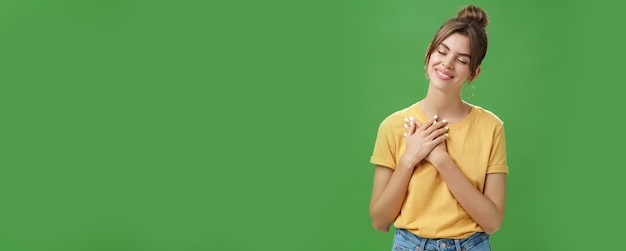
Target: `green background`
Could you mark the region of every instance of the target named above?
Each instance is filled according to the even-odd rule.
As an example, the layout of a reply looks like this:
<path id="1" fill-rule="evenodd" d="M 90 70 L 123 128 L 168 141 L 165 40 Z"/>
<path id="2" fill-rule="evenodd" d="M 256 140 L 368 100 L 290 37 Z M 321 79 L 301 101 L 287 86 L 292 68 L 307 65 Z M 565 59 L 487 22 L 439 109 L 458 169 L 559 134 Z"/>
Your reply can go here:
<path id="1" fill-rule="evenodd" d="M 367 216 L 373 169 L 369 161 L 377 127 L 384 117 L 423 98 L 426 88 L 422 65 L 425 49 L 438 27 L 469 1 L 234 1 L 230 4 L 199 1 L 79 0 L 1 0 L 0 13 L 0 250 L 390 250 L 393 235 L 374 231 Z M 473 1 L 489 13 L 489 49 L 471 102 L 493 111 L 505 121 L 509 167 L 507 211 L 503 227 L 491 237 L 494 250 L 583 250 L 611 248 L 619 244 L 624 223 L 622 144 L 626 138 L 621 129 L 625 50 L 623 37 L 623 5 L 616 1 Z"/>

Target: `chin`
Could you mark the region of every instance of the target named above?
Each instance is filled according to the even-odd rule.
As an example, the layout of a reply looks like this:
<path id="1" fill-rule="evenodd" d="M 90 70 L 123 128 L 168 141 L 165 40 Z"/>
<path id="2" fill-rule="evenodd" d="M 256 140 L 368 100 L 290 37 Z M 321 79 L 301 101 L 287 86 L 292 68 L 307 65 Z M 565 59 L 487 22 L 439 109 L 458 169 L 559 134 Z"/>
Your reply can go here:
<path id="1" fill-rule="evenodd" d="M 430 81 L 430 85 L 434 88 L 439 90 L 445 92 L 457 91 L 458 88 L 456 83 L 446 81 L 442 81 L 438 79 L 436 79 Z"/>

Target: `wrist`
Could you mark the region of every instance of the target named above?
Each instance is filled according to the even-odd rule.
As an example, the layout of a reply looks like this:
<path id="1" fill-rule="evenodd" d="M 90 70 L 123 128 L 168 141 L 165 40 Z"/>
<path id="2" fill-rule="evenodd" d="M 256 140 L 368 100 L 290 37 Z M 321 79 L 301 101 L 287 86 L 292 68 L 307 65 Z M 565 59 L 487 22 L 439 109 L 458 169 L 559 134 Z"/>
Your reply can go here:
<path id="1" fill-rule="evenodd" d="M 439 156 L 439 157 L 432 160 L 431 163 L 437 168 L 444 168 L 447 166 L 449 166 L 448 163 L 453 160 L 450 157 L 449 159 L 449 155 L 442 155 L 444 156 Z"/>
<path id="2" fill-rule="evenodd" d="M 404 156 L 402 157 L 401 157 L 398 163 L 398 168 L 407 168 L 412 169 L 417 165 L 418 161 L 417 161 L 413 158 L 412 158 Z"/>

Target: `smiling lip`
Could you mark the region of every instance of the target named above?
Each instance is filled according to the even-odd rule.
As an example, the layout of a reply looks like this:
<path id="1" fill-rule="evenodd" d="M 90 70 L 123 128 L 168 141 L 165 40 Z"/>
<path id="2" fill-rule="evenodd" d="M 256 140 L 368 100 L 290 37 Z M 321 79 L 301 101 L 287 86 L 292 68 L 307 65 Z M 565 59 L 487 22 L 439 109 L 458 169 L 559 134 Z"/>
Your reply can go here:
<path id="1" fill-rule="evenodd" d="M 435 69 L 435 74 L 439 79 L 444 80 L 451 80 L 449 79 L 455 78 L 448 72 L 437 69 Z"/>

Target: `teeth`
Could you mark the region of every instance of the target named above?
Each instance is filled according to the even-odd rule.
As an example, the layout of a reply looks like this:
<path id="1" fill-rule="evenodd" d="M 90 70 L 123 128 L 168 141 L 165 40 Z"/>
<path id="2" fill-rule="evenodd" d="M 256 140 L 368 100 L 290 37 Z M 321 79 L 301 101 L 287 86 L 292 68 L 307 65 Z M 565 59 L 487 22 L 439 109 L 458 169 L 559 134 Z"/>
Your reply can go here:
<path id="1" fill-rule="evenodd" d="M 438 71 L 437 71 L 440 75 L 446 78 L 451 78 L 451 76 L 443 73 L 444 72 Z"/>

